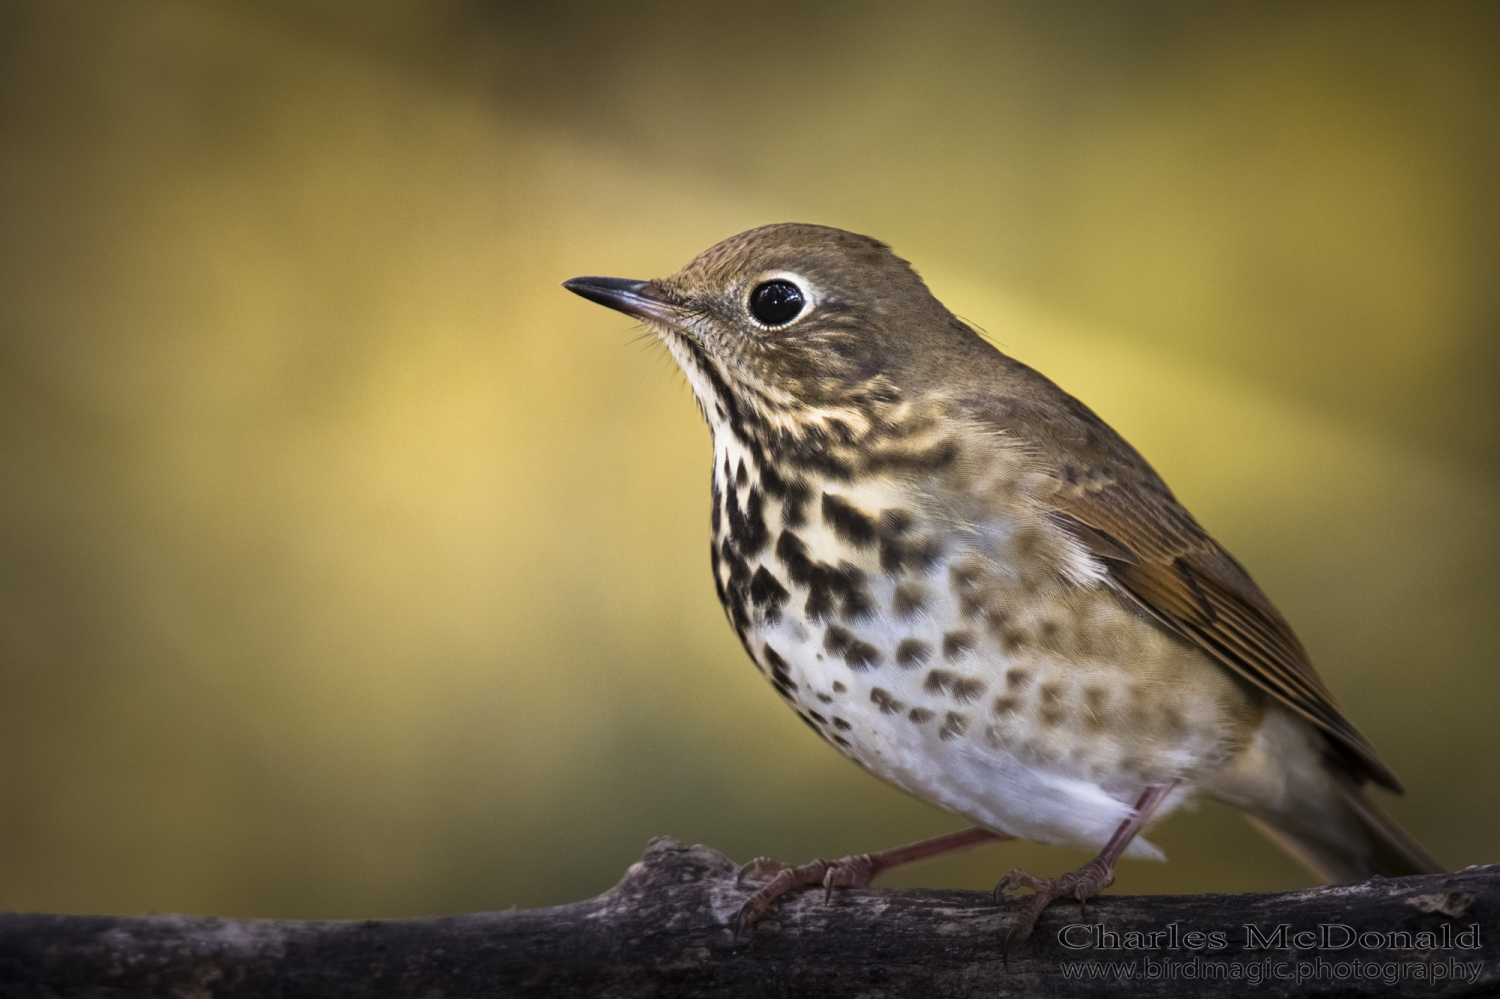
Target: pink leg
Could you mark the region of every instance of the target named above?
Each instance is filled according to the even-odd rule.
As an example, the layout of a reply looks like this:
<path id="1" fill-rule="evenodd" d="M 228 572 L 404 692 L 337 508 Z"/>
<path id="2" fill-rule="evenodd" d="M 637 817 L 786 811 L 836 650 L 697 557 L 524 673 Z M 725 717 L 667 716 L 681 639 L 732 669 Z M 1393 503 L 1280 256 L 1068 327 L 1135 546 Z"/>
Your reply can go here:
<path id="1" fill-rule="evenodd" d="M 842 886 L 864 886 L 882 872 L 901 865 L 985 843 L 1014 838 L 975 827 L 878 853 L 847 856 L 837 861 L 815 860 L 802 866 L 794 867 L 763 857 L 753 860 L 741 868 L 737 882 L 742 884 L 747 875 L 774 874 L 770 882 L 753 893 L 745 902 L 736 919 L 736 937 L 742 927 L 759 919 L 777 898 L 794 888 L 818 884 L 825 886 L 825 901 L 831 900 L 832 888 Z"/>
<path id="2" fill-rule="evenodd" d="M 1013 871 L 996 884 L 995 895 L 997 903 L 1005 890 L 1016 888 L 1032 888 L 1034 893 L 1017 916 L 1007 938 L 1023 941 L 1029 937 L 1042 913 L 1052 901 L 1070 895 L 1085 906 L 1087 898 L 1098 895 L 1114 881 L 1114 864 L 1148 821 L 1173 787 L 1174 783 L 1148 786 L 1139 799 L 1131 816 L 1122 822 L 1098 856 L 1075 871 L 1056 878 L 1039 878 L 1019 869 Z"/>

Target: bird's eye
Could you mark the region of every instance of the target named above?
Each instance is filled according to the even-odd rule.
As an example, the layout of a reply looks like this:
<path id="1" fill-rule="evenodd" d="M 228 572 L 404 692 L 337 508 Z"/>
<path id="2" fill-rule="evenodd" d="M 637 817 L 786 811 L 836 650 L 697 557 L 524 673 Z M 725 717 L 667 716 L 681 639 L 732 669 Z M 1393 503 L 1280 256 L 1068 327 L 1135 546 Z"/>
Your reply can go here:
<path id="1" fill-rule="evenodd" d="M 771 328 L 788 324 L 804 310 L 804 298 L 800 289 L 790 281 L 778 279 L 761 283 L 752 290 L 749 300 L 750 311 L 759 322 Z"/>

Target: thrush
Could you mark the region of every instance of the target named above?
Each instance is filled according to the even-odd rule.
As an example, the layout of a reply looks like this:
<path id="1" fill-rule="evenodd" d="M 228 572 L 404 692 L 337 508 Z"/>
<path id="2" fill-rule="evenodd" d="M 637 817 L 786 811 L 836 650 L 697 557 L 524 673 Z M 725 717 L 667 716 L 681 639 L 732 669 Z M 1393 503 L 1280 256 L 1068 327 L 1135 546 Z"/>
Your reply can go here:
<path id="1" fill-rule="evenodd" d="M 1364 794 L 1367 783 L 1399 791 L 1398 781 L 1341 711 L 1287 622 L 1234 558 L 1203 529 L 1141 455 L 1087 407 L 1039 373 L 1001 352 L 937 301 L 911 266 L 878 240 L 821 225 L 783 224 L 752 229 L 709 248 L 672 277 L 646 281 L 581 276 L 564 287 L 643 322 L 660 337 L 686 375 L 713 439 L 711 564 L 719 599 L 750 658 L 784 701 L 821 737 L 870 773 L 973 824 L 971 829 L 887 852 L 790 866 L 760 859 L 741 872 L 774 875 L 745 901 L 740 920 L 753 922 L 783 893 L 800 885 L 860 885 L 897 864 L 991 840 L 1013 838 L 1100 851 L 1079 870 L 1052 879 L 1013 870 L 995 889 L 1033 889 L 1011 926 L 1011 937 L 1025 940 L 1048 903 L 1064 896 L 1084 901 L 1110 885 L 1120 856 L 1161 856 L 1139 833 L 1197 794 L 1229 804 L 1326 882 L 1439 871 L 1438 865 Z"/>

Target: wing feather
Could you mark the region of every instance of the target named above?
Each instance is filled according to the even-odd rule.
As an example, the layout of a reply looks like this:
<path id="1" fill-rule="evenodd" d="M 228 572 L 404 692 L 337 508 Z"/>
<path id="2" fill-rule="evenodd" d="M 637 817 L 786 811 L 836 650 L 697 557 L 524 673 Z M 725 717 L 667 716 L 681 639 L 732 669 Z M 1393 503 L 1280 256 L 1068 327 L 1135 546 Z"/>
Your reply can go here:
<path id="1" fill-rule="evenodd" d="M 1396 791 L 1400 785 L 1365 738 L 1345 718 L 1290 627 L 1239 564 L 1209 536 L 1167 492 L 1142 495 L 1117 482 L 1096 492 L 1061 497 L 1052 513 L 1054 521 L 1067 530 L 1105 565 L 1110 583 L 1163 624 L 1320 727 L 1356 772 Z M 1168 504 L 1175 508 L 1151 515 Z"/>
<path id="2" fill-rule="evenodd" d="M 1165 626 L 1313 723 L 1325 733 L 1332 751 L 1355 779 L 1369 779 L 1398 792 L 1401 786 L 1365 738 L 1346 719 L 1292 629 L 1239 563 L 1198 524 L 1142 456 L 1092 411 L 1032 369 L 1001 354 L 1003 367 L 995 372 L 1004 391 L 995 395 L 994 386 L 964 401 L 968 411 L 1026 449 L 1036 464 L 1058 482 L 1048 501 L 1050 517 L 1104 565 L 1109 585 Z"/>

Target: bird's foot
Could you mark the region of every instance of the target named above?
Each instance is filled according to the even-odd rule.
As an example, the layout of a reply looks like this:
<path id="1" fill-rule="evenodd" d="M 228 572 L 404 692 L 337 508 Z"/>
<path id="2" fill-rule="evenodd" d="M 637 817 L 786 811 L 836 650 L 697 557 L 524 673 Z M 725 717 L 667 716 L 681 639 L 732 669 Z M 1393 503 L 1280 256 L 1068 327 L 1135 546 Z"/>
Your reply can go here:
<path id="1" fill-rule="evenodd" d="M 1007 935 L 1007 943 L 1024 941 L 1030 936 L 1043 911 L 1055 900 L 1066 897 L 1076 898 L 1082 907 L 1086 907 L 1087 899 L 1098 895 L 1114 881 L 1114 872 L 1111 864 L 1097 856 L 1077 870 L 1055 878 L 1039 878 L 1018 868 L 1002 878 L 995 888 L 995 897 L 997 904 L 1004 891 L 1031 888 L 1034 892 L 1017 916 Z"/>
<path id="2" fill-rule="evenodd" d="M 751 861 L 741 868 L 736 880 L 736 886 L 742 886 L 747 877 L 770 877 L 769 882 L 750 895 L 739 911 L 735 925 L 735 937 L 739 937 L 741 930 L 758 920 L 779 897 L 796 888 L 821 884 L 825 889 L 825 903 L 831 900 L 834 887 L 861 887 L 869 885 L 879 868 L 871 854 L 850 855 L 835 861 L 819 859 L 800 866 L 793 866 L 763 857 Z"/>
<path id="3" fill-rule="evenodd" d="M 1011 838 L 1006 835 L 975 827 L 872 854 L 850 855 L 835 861 L 816 860 L 801 866 L 792 866 L 762 857 L 752 861 L 740 869 L 736 884 L 741 887 L 747 877 L 770 878 L 769 882 L 749 896 L 737 914 L 734 925 L 736 940 L 744 928 L 759 919 L 778 898 L 794 888 L 822 884 L 825 890 L 824 903 L 830 902 L 835 887 L 861 887 L 869 885 L 874 877 L 892 868 L 989 842 Z"/>

